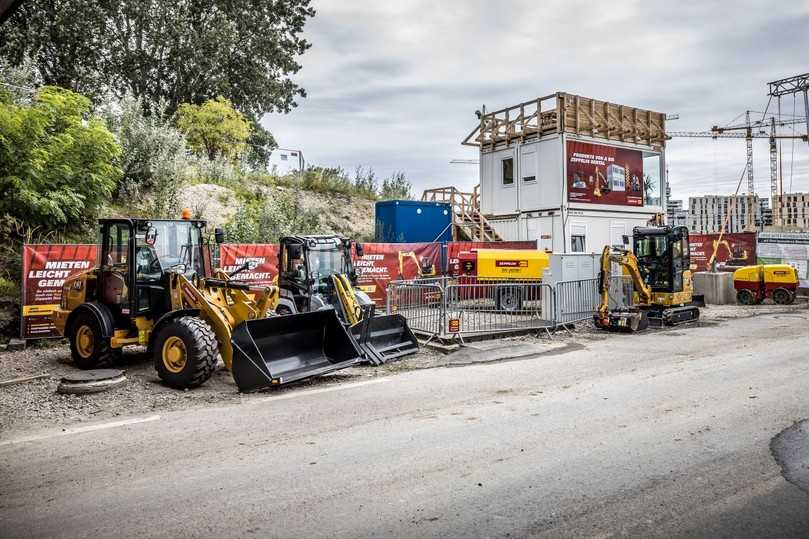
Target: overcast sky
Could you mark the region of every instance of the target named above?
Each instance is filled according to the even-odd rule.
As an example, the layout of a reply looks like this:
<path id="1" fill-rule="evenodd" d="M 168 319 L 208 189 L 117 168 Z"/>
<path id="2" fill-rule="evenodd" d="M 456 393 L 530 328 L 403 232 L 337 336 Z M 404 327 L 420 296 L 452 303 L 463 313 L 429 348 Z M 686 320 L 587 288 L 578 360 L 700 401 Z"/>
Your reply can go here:
<path id="1" fill-rule="evenodd" d="M 484 103 L 490 111 L 560 90 L 681 116 L 667 125 L 669 130 L 705 130 L 728 123 L 746 110 L 763 111 L 768 102 L 766 82 L 809 71 L 809 1 L 751 2 L 553 1 L 441 1 L 315 0 L 317 16 L 307 24 L 306 36 L 314 46 L 301 58 L 303 68 L 295 78 L 309 93 L 289 115 L 266 115 L 264 122 L 282 146 L 302 149 L 309 163 L 354 169 L 357 165 L 372 166 L 380 178 L 401 169 L 420 193 L 423 188 L 451 185 L 469 189 L 478 181 L 478 166 L 449 164 L 452 158 L 476 159 L 477 150 L 459 144 L 477 122 L 473 112 Z M 674 199 L 707 193 L 733 193 L 745 160 L 744 140 L 674 139 L 667 143 L 667 158 Z M 792 175 L 793 190 L 809 191 L 809 144 L 795 141 L 782 143 L 785 191 Z M 767 140 L 756 141 L 754 155 L 757 193 L 769 195 L 769 160 Z M 782 100 L 782 113 L 793 114 L 792 97 Z M 801 95 L 796 114 L 804 113 Z"/>

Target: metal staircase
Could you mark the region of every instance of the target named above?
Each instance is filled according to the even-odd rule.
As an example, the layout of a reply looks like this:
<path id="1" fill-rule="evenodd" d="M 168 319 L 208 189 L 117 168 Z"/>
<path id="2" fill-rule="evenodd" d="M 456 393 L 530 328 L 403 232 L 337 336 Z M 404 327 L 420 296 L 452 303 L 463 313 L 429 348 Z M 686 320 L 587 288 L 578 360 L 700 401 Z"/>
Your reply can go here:
<path id="1" fill-rule="evenodd" d="M 454 241 L 483 241 L 488 242 L 503 241 L 502 237 L 498 234 L 492 225 L 480 211 L 479 202 L 479 185 L 476 185 L 472 193 L 463 192 L 452 186 L 425 190 L 422 196 L 422 201 L 450 203 L 452 211 L 452 236 Z"/>

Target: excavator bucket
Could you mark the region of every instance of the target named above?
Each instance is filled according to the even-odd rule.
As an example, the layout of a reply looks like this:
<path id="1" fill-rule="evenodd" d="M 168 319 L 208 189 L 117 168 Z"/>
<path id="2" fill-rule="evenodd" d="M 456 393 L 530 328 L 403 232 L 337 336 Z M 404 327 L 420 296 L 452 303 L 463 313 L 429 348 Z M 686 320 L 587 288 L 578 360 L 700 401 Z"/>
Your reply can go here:
<path id="1" fill-rule="evenodd" d="M 379 365 L 398 358 L 419 352 L 418 341 L 403 316 L 399 314 L 379 316 L 366 316 L 351 328 L 352 334 L 362 351 L 364 360 L 374 365 Z"/>
<path id="2" fill-rule="evenodd" d="M 316 311 L 279 316 L 243 322 L 233 330 L 231 339 L 233 350 L 232 375 L 240 391 L 249 391 L 292 382 L 352 366 L 360 360 L 361 352 L 333 309 L 325 309 Z"/>

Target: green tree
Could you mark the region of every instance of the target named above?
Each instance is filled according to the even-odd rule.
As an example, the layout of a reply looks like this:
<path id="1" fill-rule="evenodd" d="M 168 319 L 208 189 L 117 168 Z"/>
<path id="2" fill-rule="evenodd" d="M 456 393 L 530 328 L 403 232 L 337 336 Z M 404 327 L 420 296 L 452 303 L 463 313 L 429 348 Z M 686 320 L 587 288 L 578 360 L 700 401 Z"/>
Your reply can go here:
<path id="1" fill-rule="evenodd" d="M 409 200 L 413 199 L 412 186 L 410 182 L 406 179 L 404 172 L 395 172 L 391 177 L 384 179 L 382 185 L 380 193 L 380 198 L 383 200 L 389 200 L 393 199 L 402 200 Z"/>
<path id="2" fill-rule="evenodd" d="M 221 95 L 230 99 L 237 109 L 254 119 L 272 110 L 288 112 L 306 92 L 289 78 L 301 68 L 297 60 L 311 45 L 301 37 L 306 21 L 316 13 L 308 0 L 178 0 L 171 2 L 144 0 L 127 2 L 100 0 L 26 0 L 4 24 L 0 37 L 0 56 L 17 65 L 29 57 L 33 58 L 45 83 L 59 85 L 98 99 L 110 88 L 118 95 L 130 93 L 148 103 L 166 102 L 171 114 L 182 103 L 199 104 Z"/>
<path id="3" fill-rule="evenodd" d="M 7 223 L 21 223 L 30 228 L 38 228 L 42 231 L 58 230 L 64 234 L 81 232 L 96 219 L 99 210 L 116 187 L 122 173 L 116 164 L 121 149 L 100 118 L 90 115 L 90 100 L 67 89 L 44 86 L 37 91 L 30 106 L 6 102 L 0 103 L 0 192 L 4 193 L 0 201 L 0 217 Z"/>
<path id="4" fill-rule="evenodd" d="M 274 149 L 277 148 L 277 144 L 272 134 L 267 130 L 258 122 L 251 120 L 251 131 L 250 136 L 247 141 L 247 152 L 245 156 L 245 163 L 251 168 L 265 170 L 269 168 L 271 154 Z"/>
<path id="5" fill-rule="evenodd" d="M 177 112 L 177 121 L 179 129 L 186 135 L 189 145 L 197 154 L 206 156 L 212 160 L 220 156 L 235 161 L 243 155 L 246 148 L 246 143 L 250 135 L 250 123 L 241 113 L 234 109 L 230 101 L 220 96 L 199 105 L 185 103 L 180 105 Z"/>

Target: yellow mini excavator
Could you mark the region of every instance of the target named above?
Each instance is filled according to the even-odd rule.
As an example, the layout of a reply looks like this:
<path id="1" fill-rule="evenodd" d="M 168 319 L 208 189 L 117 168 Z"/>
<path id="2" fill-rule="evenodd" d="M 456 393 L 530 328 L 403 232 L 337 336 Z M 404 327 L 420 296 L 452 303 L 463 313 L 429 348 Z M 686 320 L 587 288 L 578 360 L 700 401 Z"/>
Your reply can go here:
<path id="1" fill-rule="evenodd" d="M 96 368 L 113 361 L 127 345 L 146 345 L 159 376 L 167 385 L 183 389 L 197 386 L 209 379 L 220 355 L 230 370 L 239 389 L 245 391 L 287 383 L 354 365 L 360 360 L 361 352 L 333 309 L 278 317 L 270 308 L 279 300 L 277 287 L 255 287 L 238 280 L 238 273 L 249 268 L 247 264 L 230 274 L 212 269 L 209 246 L 204 240 L 205 221 L 190 219 L 190 212 L 184 212 L 184 220 L 170 220 L 124 218 L 99 220 L 98 267 L 65 280 L 60 307 L 51 315 L 57 330 L 69 340 L 74 363 L 81 368 Z M 217 229 L 216 242 L 224 241 L 224 233 Z"/>
<path id="2" fill-rule="evenodd" d="M 674 325 L 699 319 L 699 301 L 694 301 L 690 262 L 688 229 L 684 227 L 649 226 L 634 228 L 632 239 L 633 247 L 631 251 L 627 247 L 605 246 L 602 254 L 599 281 L 600 302 L 594 317 L 596 327 L 607 330 L 637 331 L 647 328 L 650 322 L 661 325 Z M 610 309 L 610 286 L 614 264 L 621 268 L 621 275 L 631 277 L 633 292 L 632 305 Z"/>

